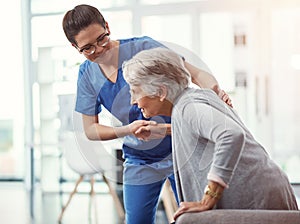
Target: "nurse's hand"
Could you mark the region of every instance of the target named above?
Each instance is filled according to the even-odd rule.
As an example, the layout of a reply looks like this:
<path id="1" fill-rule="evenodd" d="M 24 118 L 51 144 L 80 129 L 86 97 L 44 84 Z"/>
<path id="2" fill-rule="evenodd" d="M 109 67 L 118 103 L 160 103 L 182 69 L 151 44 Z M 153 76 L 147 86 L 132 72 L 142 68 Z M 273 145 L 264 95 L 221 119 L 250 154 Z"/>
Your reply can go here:
<path id="1" fill-rule="evenodd" d="M 229 96 L 224 90 L 220 89 L 218 85 L 216 85 L 212 87 L 212 90 L 216 92 L 220 99 L 224 101 L 225 103 L 231 107 L 233 107 L 232 102 L 232 101 Z"/>
<path id="2" fill-rule="evenodd" d="M 232 102 L 229 96 L 224 90 L 220 90 L 218 94 L 219 97 L 227 104 L 231 107 L 233 107 Z"/>
<path id="3" fill-rule="evenodd" d="M 165 137 L 166 136 L 171 134 L 171 125 L 169 124 L 163 124 L 159 123 L 161 124 L 150 124 L 145 126 L 141 126 L 135 133 L 135 135 L 138 139 L 146 141 L 156 139 L 160 139 Z"/>
<path id="4" fill-rule="evenodd" d="M 136 120 L 134 121 L 128 125 L 127 125 L 129 133 L 136 136 L 137 138 L 136 132 L 142 128 L 151 125 L 155 126 L 157 123 L 154 121 L 140 120 Z"/>

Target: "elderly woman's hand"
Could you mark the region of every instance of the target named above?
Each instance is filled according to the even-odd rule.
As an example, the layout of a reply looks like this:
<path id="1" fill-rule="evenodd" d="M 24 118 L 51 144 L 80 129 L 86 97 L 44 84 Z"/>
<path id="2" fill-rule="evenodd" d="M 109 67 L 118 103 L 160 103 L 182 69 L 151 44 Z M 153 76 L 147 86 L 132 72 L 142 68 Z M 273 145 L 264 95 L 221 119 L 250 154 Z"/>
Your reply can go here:
<path id="1" fill-rule="evenodd" d="M 181 202 L 179 207 L 175 213 L 174 214 L 174 220 L 176 220 L 181 214 L 189 212 L 200 212 L 209 210 L 213 209 L 222 195 L 224 188 L 224 187 L 219 184 L 218 183 L 210 180 L 207 186 L 204 191 L 205 191 L 201 201 L 199 202 Z"/>
<path id="2" fill-rule="evenodd" d="M 154 123 L 156 124 L 150 124 L 145 126 L 141 126 L 134 134 L 138 139 L 146 141 L 154 139 L 159 139 L 163 138 L 167 135 L 170 135 L 171 133 L 171 128 L 170 124 L 158 124 Z"/>
<path id="3" fill-rule="evenodd" d="M 200 212 L 212 209 L 216 203 L 216 201 L 215 200 L 210 198 L 204 199 L 204 198 L 199 202 L 181 202 L 179 207 L 175 213 L 174 214 L 174 220 L 176 220 L 181 214 L 189 212 Z"/>
<path id="4" fill-rule="evenodd" d="M 128 129 L 127 129 L 129 133 L 136 136 L 137 138 L 136 132 L 138 132 L 141 128 L 146 127 L 150 125 L 155 126 L 157 123 L 154 121 L 140 120 L 136 120 L 134 121 L 128 125 L 127 126 Z"/>

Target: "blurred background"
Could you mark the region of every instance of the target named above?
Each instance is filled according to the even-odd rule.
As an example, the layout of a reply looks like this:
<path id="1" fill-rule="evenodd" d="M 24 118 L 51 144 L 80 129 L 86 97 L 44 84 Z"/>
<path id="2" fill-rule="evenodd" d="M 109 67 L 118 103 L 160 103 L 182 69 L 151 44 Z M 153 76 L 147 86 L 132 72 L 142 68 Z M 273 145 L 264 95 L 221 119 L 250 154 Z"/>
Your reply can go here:
<path id="1" fill-rule="evenodd" d="M 1 31 L 0 40 L 1 46 L 0 63 L 2 71 L 0 77 L 0 183 L 11 182 L 21 182 L 29 191 L 36 184 L 46 192 L 56 192 L 60 185 L 59 179 L 63 172 L 69 179 L 73 174 L 64 165 L 61 172 L 61 149 L 58 145 L 66 120 L 60 112 L 67 109 L 61 107 L 60 99 L 65 96 L 73 96 L 75 92 L 78 66 L 84 59 L 68 42 L 64 35 L 61 24 L 64 13 L 78 4 L 90 4 L 98 8 L 103 14 L 110 26 L 112 39 L 146 35 L 161 41 L 171 42 L 190 50 L 204 61 L 218 80 L 221 86 L 232 98 L 234 107 L 257 139 L 267 150 L 270 155 L 287 174 L 293 184 L 300 184 L 300 87 L 300 0 L 294 0 L 155 0 L 88 0 L 84 1 L 72 0 L 12 0 L 7 2 L 0 15 Z M 65 97 L 68 101 L 63 103 L 64 106 L 73 105 L 72 98 Z"/>

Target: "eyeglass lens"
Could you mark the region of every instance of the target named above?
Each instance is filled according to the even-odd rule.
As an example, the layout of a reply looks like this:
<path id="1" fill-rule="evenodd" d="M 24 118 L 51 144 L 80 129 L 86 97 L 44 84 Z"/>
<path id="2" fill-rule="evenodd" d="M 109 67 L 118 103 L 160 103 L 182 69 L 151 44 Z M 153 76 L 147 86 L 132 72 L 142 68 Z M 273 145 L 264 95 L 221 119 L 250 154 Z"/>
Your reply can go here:
<path id="1" fill-rule="evenodd" d="M 108 44 L 109 40 L 110 40 L 109 35 L 107 32 L 104 36 L 98 38 L 96 42 L 97 46 L 100 47 L 104 47 Z M 86 54 L 89 55 L 90 55 L 94 53 L 96 49 L 96 46 L 94 45 L 90 45 L 90 46 L 81 50 L 79 51 Z"/>

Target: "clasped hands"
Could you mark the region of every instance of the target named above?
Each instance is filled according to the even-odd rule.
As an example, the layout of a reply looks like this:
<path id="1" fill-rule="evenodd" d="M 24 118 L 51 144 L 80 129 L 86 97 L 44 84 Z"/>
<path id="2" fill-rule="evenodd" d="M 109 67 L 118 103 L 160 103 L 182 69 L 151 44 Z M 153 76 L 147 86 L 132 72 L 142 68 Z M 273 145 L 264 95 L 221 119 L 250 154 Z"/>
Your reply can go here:
<path id="1" fill-rule="evenodd" d="M 166 137 L 165 136 L 170 134 L 170 124 L 166 124 L 158 123 L 154 121 L 141 120 L 137 120 L 129 124 L 129 130 L 134 136 L 140 140 L 146 141 L 154 139 L 158 139 Z"/>

